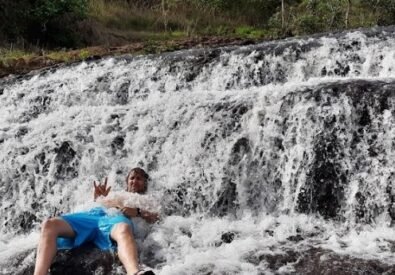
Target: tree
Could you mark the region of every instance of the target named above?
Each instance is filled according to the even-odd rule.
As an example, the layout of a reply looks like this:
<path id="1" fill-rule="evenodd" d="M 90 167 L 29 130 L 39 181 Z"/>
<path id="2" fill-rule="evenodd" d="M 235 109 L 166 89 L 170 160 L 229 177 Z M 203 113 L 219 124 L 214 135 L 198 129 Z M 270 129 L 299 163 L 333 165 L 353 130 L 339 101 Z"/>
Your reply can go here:
<path id="1" fill-rule="evenodd" d="M 281 15 L 282 21 L 281 19 L 282 25 L 281 23 L 282 27 L 282 31 L 284 31 L 285 27 L 285 5 L 284 0 L 281 0 Z"/>
<path id="2" fill-rule="evenodd" d="M 87 0 L 4 0 L 0 0 L 0 17 L 2 20 L 2 24 L 0 24 L 0 36 L 3 36 L 6 42 L 13 43 L 19 39 L 26 40 L 33 44 L 37 44 L 37 42 L 44 43 L 54 39 L 58 34 L 63 36 L 67 34 L 68 29 L 72 29 L 76 22 L 86 16 L 87 12 Z M 56 32 L 54 31 L 51 33 L 47 30 L 57 24 Z M 66 19 L 67 23 L 61 21 Z"/>
<path id="3" fill-rule="evenodd" d="M 345 28 L 348 28 L 349 22 L 349 16 L 351 8 L 351 0 L 347 0 L 347 6 L 345 18 Z"/>
<path id="4" fill-rule="evenodd" d="M 32 18 L 42 25 L 44 31 L 46 28 L 46 24 L 51 20 L 57 17 L 67 13 L 71 13 L 79 17 L 85 17 L 87 12 L 87 0 L 37 0 L 31 11 Z"/>

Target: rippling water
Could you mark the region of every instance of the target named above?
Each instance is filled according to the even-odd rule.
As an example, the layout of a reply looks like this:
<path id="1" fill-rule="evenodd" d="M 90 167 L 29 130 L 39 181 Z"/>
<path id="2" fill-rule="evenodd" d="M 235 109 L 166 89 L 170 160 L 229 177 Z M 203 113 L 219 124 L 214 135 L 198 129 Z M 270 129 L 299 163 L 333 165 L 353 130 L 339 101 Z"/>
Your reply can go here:
<path id="1" fill-rule="evenodd" d="M 21 78 L 9 77 L 0 81 L 0 274 L 21 274 L 33 266 L 40 222 L 48 217 L 79 209 L 92 200 L 92 181 L 108 176 L 114 190 L 123 190 L 125 174 L 130 167 L 143 166 L 151 175 L 150 192 L 161 195 L 163 217 L 160 223 L 150 226 L 138 220 L 139 233 L 137 237 L 143 262 L 160 274 L 346 274 L 378 274 L 395 272 L 395 231 L 392 225 L 395 218 L 394 154 L 395 150 L 395 29 L 390 27 L 262 43 L 254 46 L 191 50 L 154 56 L 112 58 L 37 72 Z M 111 274 L 122 274 L 122 268 L 114 267 Z"/>

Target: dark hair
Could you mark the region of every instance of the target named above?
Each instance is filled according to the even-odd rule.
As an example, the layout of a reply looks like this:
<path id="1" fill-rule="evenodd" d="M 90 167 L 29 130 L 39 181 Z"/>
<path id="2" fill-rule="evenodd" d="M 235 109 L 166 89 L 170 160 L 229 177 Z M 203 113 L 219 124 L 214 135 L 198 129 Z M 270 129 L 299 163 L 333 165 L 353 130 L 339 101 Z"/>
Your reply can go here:
<path id="1" fill-rule="evenodd" d="M 126 178 L 126 191 L 128 188 L 128 179 L 131 173 L 134 172 L 138 174 L 139 174 L 144 177 L 145 183 L 145 188 L 143 192 L 144 193 L 146 192 L 149 178 L 149 176 L 145 171 L 145 170 L 139 167 L 135 167 L 130 170 Z"/>

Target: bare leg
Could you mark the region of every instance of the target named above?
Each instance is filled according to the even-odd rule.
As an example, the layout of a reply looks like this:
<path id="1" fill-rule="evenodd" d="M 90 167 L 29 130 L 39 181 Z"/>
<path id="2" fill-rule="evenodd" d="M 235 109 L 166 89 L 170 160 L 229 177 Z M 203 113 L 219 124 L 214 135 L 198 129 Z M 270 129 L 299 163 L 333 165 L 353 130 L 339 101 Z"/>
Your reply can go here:
<path id="1" fill-rule="evenodd" d="M 58 218 L 54 218 L 44 221 L 42 225 L 41 233 L 36 259 L 36 263 L 35 268 L 34 275 L 44 275 L 48 274 L 49 268 L 53 259 L 56 254 L 57 247 L 56 246 L 56 240 L 58 236 L 67 237 L 73 237 L 76 235 L 69 224 L 62 219 Z"/>
<path id="2" fill-rule="evenodd" d="M 138 260 L 137 247 L 132 231 L 130 227 L 127 223 L 119 223 L 114 226 L 111 232 L 111 238 L 117 242 L 118 248 L 118 253 L 119 257 L 127 272 L 127 274 L 135 274 L 138 270 Z"/>

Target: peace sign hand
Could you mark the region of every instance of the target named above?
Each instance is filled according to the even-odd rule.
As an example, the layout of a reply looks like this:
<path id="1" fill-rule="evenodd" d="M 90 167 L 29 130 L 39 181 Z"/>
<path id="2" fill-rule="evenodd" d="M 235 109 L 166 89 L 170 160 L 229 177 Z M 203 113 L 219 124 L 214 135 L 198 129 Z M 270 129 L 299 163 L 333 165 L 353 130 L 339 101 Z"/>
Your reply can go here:
<path id="1" fill-rule="evenodd" d="M 104 181 L 104 184 L 102 184 L 99 182 L 94 181 L 93 183 L 94 185 L 94 198 L 95 202 L 96 200 L 99 196 L 103 196 L 106 197 L 110 191 L 111 190 L 111 186 L 107 188 L 107 182 L 108 178 L 106 177 Z"/>

